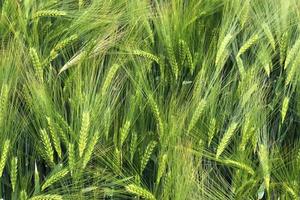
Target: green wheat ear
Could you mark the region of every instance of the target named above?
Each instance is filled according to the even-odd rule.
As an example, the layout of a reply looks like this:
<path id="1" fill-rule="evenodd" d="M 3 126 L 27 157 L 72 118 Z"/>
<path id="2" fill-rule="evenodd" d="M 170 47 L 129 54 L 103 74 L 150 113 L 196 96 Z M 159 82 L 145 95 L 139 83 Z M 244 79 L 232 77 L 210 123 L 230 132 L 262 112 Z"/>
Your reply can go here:
<path id="1" fill-rule="evenodd" d="M 29 55 L 33 64 L 34 68 L 35 68 L 35 72 L 38 79 L 39 80 L 42 82 L 43 82 L 43 70 L 41 62 L 37 52 L 36 49 L 31 47 L 29 51 Z"/>
<path id="2" fill-rule="evenodd" d="M 120 134 L 120 146 L 122 147 L 124 142 L 128 135 L 131 124 L 131 123 L 130 121 L 126 121 L 122 128 L 121 127 Z"/>
<path id="3" fill-rule="evenodd" d="M 58 181 L 59 181 L 66 176 L 69 172 L 70 171 L 66 168 L 65 168 L 51 175 L 47 178 L 46 179 L 46 180 L 42 186 L 41 189 L 43 191 L 47 188 L 49 187 Z"/>
<path id="4" fill-rule="evenodd" d="M 232 122 L 227 130 L 224 134 L 217 148 L 216 157 L 216 158 L 220 158 L 219 157 L 223 152 L 227 146 L 230 140 L 235 132 L 236 129 L 238 124 L 236 122 Z"/>
<path id="5" fill-rule="evenodd" d="M 82 169 L 84 169 L 90 160 L 92 156 L 93 151 L 98 141 L 100 134 L 99 136 L 99 131 L 96 131 L 93 136 L 89 144 L 83 157 L 82 165 Z"/>
<path id="6" fill-rule="evenodd" d="M 285 96 L 287 97 L 284 97 L 281 110 L 281 122 L 283 123 L 285 119 L 287 111 L 288 111 L 289 101 L 289 97 Z"/>
<path id="7" fill-rule="evenodd" d="M 90 117 L 89 112 L 84 112 L 83 115 L 82 120 L 80 133 L 79 138 L 79 146 L 78 144 L 79 157 L 83 157 L 82 156 L 87 144 L 88 135 L 90 124 Z"/>
<path id="8" fill-rule="evenodd" d="M 51 17 L 66 16 L 67 13 L 65 11 L 53 10 L 40 10 L 42 11 L 38 11 L 33 15 L 33 19 L 34 19 L 42 17 Z"/>
<path id="9" fill-rule="evenodd" d="M 157 143 L 156 141 L 151 141 L 146 148 L 146 149 L 141 159 L 141 163 L 140 170 L 141 174 L 143 172 L 147 164 L 154 149 Z"/>
<path id="10" fill-rule="evenodd" d="M 60 195 L 49 194 L 47 195 L 40 195 L 29 198 L 29 200 L 63 200 L 63 197 Z"/>
<path id="11" fill-rule="evenodd" d="M 145 189 L 133 184 L 132 184 L 125 186 L 125 189 L 129 192 L 133 194 L 141 197 L 148 200 L 156 200 L 156 199 L 152 193 Z"/>
<path id="12" fill-rule="evenodd" d="M 54 125 L 54 124 L 50 118 L 48 117 L 47 116 L 48 128 L 49 128 L 51 137 L 54 145 L 54 149 L 55 149 L 60 159 L 61 157 L 62 159 L 62 153 L 60 141 L 55 128 Z"/>
<path id="13" fill-rule="evenodd" d="M 2 150 L 0 161 L 0 177 L 2 176 L 4 168 L 6 164 L 7 159 L 10 145 L 10 140 L 8 139 L 6 140 L 5 140 L 3 145 Z"/>
<path id="14" fill-rule="evenodd" d="M 54 166 L 54 156 L 53 158 L 54 153 L 52 147 L 50 139 L 47 132 L 43 129 L 41 129 L 40 132 L 41 138 L 45 152 L 45 155 L 44 155 L 47 162 L 48 162 L 49 166 Z"/>
<path id="15" fill-rule="evenodd" d="M 3 84 L 1 89 L 0 98 L 0 127 L 2 127 L 2 126 L 4 119 L 7 108 L 9 90 L 7 84 Z"/>
<path id="16" fill-rule="evenodd" d="M 17 176 L 18 170 L 17 165 L 18 167 L 18 159 L 17 157 L 13 157 L 11 161 L 11 180 L 12 190 L 15 191 L 17 180 Z"/>
<path id="17" fill-rule="evenodd" d="M 203 112 L 206 105 L 206 100 L 202 99 L 198 104 L 196 108 L 196 109 L 193 114 L 190 122 L 188 126 L 188 132 L 189 132 L 194 128 L 200 117 Z"/>

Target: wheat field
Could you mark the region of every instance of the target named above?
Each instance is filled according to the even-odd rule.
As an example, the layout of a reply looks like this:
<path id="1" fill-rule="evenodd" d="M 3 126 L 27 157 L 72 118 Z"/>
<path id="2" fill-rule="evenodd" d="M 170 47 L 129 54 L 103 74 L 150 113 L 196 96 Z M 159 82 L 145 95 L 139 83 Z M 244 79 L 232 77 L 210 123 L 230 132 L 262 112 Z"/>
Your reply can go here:
<path id="1" fill-rule="evenodd" d="M 0 0 L 0 200 L 75 200 L 94 199 L 117 200 L 133 199 L 142 200 L 300 200 L 300 1 L 296 0 Z"/>

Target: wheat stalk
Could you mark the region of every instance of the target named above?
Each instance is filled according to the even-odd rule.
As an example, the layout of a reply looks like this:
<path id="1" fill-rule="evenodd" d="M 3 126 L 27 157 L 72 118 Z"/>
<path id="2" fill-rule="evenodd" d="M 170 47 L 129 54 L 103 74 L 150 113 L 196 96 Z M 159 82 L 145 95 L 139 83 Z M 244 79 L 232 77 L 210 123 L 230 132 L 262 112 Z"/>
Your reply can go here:
<path id="1" fill-rule="evenodd" d="M 125 189 L 129 192 L 136 195 L 148 200 L 156 200 L 156 199 L 152 193 L 145 189 L 133 184 L 131 184 L 126 186 L 125 185 Z"/>
<path id="2" fill-rule="evenodd" d="M 79 157 L 82 157 L 84 151 L 87 143 L 88 135 L 90 124 L 90 117 L 89 112 L 84 112 L 83 115 L 82 120 L 80 133 L 79 138 L 79 143 L 78 147 L 79 153 Z"/>
<path id="3" fill-rule="evenodd" d="M 235 132 L 236 129 L 238 124 L 236 122 L 232 122 L 227 130 L 224 134 L 217 148 L 216 157 L 216 158 L 220 158 L 219 157 L 223 152 L 227 146 L 230 140 Z"/>

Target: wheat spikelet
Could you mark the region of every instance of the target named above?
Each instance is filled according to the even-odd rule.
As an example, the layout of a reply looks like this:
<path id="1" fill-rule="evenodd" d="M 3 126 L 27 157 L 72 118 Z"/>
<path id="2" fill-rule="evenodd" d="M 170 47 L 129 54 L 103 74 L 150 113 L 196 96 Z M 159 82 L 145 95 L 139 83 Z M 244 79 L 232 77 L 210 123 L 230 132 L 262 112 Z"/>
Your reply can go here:
<path id="1" fill-rule="evenodd" d="M 78 0 L 78 5 L 80 10 L 84 5 L 85 1 L 86 0 Z"/>
<path id="2" fill-rule="evenodd" d="M 216 129 L 216 120 L 215 118 L 211 118 L 209 125 L 208 136 L 208 145 L 209 147 L 214 136 Z"/>
<path id="3" fill-rule="evenodd" d="M 242 59 L 241 58 L 237 56 L 236 59 L 238 68 L 242 78 L 243 77 L 244 77 L 246 72 L 245 71 L 244 65 Z"/>
<path id="4" fill-rule="evenodd" d="M 133 184 L 131 184 L 126 186 L 125 185 L 125 189 L 129 192 L 136 195 L 148 200 L 156 200 L 156 199 L 152 193 L 145 189 Z"/>
<path id="5" fill-rule="evenodd" d="M 60 195 L 50 194 L 46 194 L 48 195 L 41 195 L 35 196 L 30 198 L 29 200 L 63 200 L 63 197 Z"/>
<path id="6" fill-rule="evenodd" d="M 43 191 L 48 187 L 55 183 L 56 182 L 60 180 L 68 174 L 69 172 L 67 168 L 66 168 L 64 169 L 63 169 L 53 174 L 49 177 L 46 180 L 42 186 L 41 189 Z"/>
<path id="7" fill-rule="evenodd" d="M 237 55 L 237 57 L 240 57 L 240 55 L 244 54 L 249 48 L 257 42 L 259 38 L 258 34 L 256 34 L 254 35 L 247 40 L 242 46 L 239 51 Z"/>
<path id="8" fill-rule="evenodd" d="M 23 200 L 28 200 L 27 194 L 25 190 L 21 190 L 20 195 L 20 199 Z"/>
<path id="9" fill-rule="evenodd" d="M 132 162 L 133 160 L 133 159 L 135 152 L 137 144 L 137 133 L 134 131 L 133 131 L 131 136 L 130 149 L 130 156 Z"/>
<path id="10" fill-rule="evenodd" d="M 0 161 L 0 177 L 2 177 L 3 171 L 7 160 L 10 144 L 10 140 L 8 139 L 7 138 L 4 142 L 2 149 L 2 151 Z"/>
<path id="11" fill-rule="evenodd" d="M 120 67 L 120 65 L 116 64 L 114 64 L 109 70 L 107 75 L 104 81 L 102 88 L 102 96 L 104 96 L 105 95 L 107 90 L 111 83 L 118 70 Z"/>
<path id="12" fill-rule="evenodd" d="M 49 165 L 52 166 L 54 165 L 53 150 L 50 139 L 47 133 L 44 129 L 41 129 L 40 133 L 42 142 L 44 147 L 45 153 L 45 158 Z"/>
<path id="13" fill-rule="evenodd" d="M 82 165 L 82 169 L 84 169 L 89 161 L 90 161 L 92 154 L 96 144 L 97 144 L 99 137 L 99 132 L 97 132 L 99 131 L 95 132 L 93 136 L 91 141 L 90 142 L 89 146 L 87 148 L 85 153 L 83 157 Z"/>
<path id="14" fill-rule="evenodd" d="M 40 10 L 42 11 L 38 11 L 33 15 L 33 19 L 39 18 L 42 17 L 50 17 L 65 16 L 67 13 L 65 11 L 53 10 Z"/>
<path id="15" fill-rule="evenodd" d="M 191 71 L 193 74 L 194 69 L 194 65 L 192 55 L 188 46 L 184 40 L 180 40 L 179 44 L 180 50 L 180 55 L 179 53 L 180 59 L 183 65 L 183 63 L 185 58 L 187 58 L 187 61 L 188 67 Z M 181 52 L 182 50 L 182 54 Z"/>
<path id="16" fill-rule="evenodd" d="M 241 105 L 244 106 L 245 106 L 245 105 L 249 100 L 250 99 L 252 94 L 258 89 L 258 84 L 256 83 L 254 83 L 242 97 Z"/>
<path id="17" fill-rule="evenodd" d="M 3 84 L 1 89 L 0 98 L 0 128 L 4 123 L 4 117 L 7 109 L 6 106 L 7 108 L 8 98 L 9 90 L 7 85 L 5 84 Z"/>
<path id="18" fill-rule="evenodd" d="M 154 149 L 157 143 L 156 141 L 151 141 L 147 146 L 145 151 L 141 159 L 141 163 L 140 172 L 142 173 L 144 170 L 147 164 Z"/>
<path id="19" fill-rule="evenodd" d="M 224 56 L 225 51 L 228 45 L 233 38 L 233 35 L 230 33 L 228 33 L 224 38 L 221 43 L 217 51 L 215 63 L 216 65 L 220 64 L 221 60 L 221 58 L 225 57 Z"/>
<path id="20" fill-rule="evenodd" d="M 286 191 L 287 192 L 292 196 L 294 200 L 299 200 L 299 198 L 296 191 L 286 183 L 285 182 L 283 183 L 282 184 L 283 187 Z"/>
<path id="21" fill-rule="evenodd" d="M 123 144 L 128 135 L 130 126 L 131 126 L 131 122 L 130 121 L 126 121 L 122 128 L 121 127 L 120 134 L 120 142 L 121 148 Z"/>
<path id="22" fill-rule="evenodd" d="M 87 143 L 89 129 L 90 123 L 90 117 L 89 112 L 84 112 L 83 114 L 81 128 L 80 132 L 78 148 L 79 152 L 79 157 L 82 157 L 84 151 Z"/>
<path id="23" fill-rule="evenodd" d="M 285 119 L 287 111 L 288 111 L 289 101 L 289 97 L 285 96 L 287 97 L 284 97 L 281 110 L 281 122 L 283 123 Z"/>
<path id="24" fill-rule="evenodd" d="M 17 178 L 17 174 L 18 170 L 17 169 L 18 161 L 17 157 L 13 157 L 11 161 L 11 171 L 10 169 L 11 173 L 10 176 L 12 188 L 13 191 L 15 191 L 16 184 Z"/>
<path id="25" fill-rule="evenodd" d="M 60 141 L 57 134 L 55 130 L 54 124 L 53 123 L 49 117 L 47 117 L 48 127 L 50 131 L 50 134 L 52 138 L 54 146 L 54 148 L 56 151 L 60 159 L 61 157 L 62 159 L 62 153 L 60 143 Z"/>
<path id="26" fill-rule="evenodd" d="M 135 50 L 134 49 L 133 54 L 149 59 L 154 61 L 159 64 L 160 62 L 159 63 L 160 59 L 158 57 L 150 53 L 140 50 Z"/>
<path id="27" fill-rule="evenodd" d="M 241 162 L 234 161 L 234 160 L 227 159 L 223 161 L 225 164 L 230 166 L 238 168 L 244 170 L 248 173 L 252 175 L 254 175 L 255 172 L 254 171 L 251 167 L 252 166 L 248 166 L 248 165 Z"/>
<path id="28" fill-rule="evenodd" d="M 241 142 L 239 146 L 240 150 L 244 151 L 245 149 L 245 147 L 253 132 L 253 130 L 250 126 L 250 119 L 248 115 L 247 117 L 246 115 L 245 120 L 242 131 L 242 138 Z"/>
<path id="29" fill-rule="evenodd" d="M 159 183 L 164 172 L 166 168 L 167 158 L 167 154 L 163 154 L 160 159 L 159 161 L 157 173 L 156 184 L 158 184 Z"/>
<path id="30" fill-rule="evenodd" d="M 43 82 L 43 70 L 42 65 L 40 61 L 40 59 L 36 50 L 36 49 L 31 47 L 29 51 L 29 54 L 33 64 L 37 78 L 42 82 Z"/>
<path id="31" fill-rule="evenodd" d="M 74 167 L 75 169 L 75 156 L 74 145 L 71 143 L 69 143 L 68 148 L 68 163 L 71 174 L 72 175 L 74 174 L 72 174 Z"/>
<path id="32" fill-rule="evenodd" d="M 203 112 L 206 105 L 206 100 L 202 99 L 198 104 L 193 114 L 190 122 L 188 128 L 188 132 L 190 132 L 194 127 L 198 121 L 202 113 Z"/>
<path id="33" fill-rule="evenodd" d="M 259 149 L 258 156 L 259 154 L 260 163 L 262 168 L 264 179 L 266 190 L 269 191 L 270 181 L 270 174 L 269 159 L 269 155 L 267 147 L 265 144 L 261 144 L 260 146 L 259 144 Z"/>
<path id="34" fill-rule="evenodd" d="M 180 63 L 182 65 L 184 62 L 186 54 L 185 55 L 184 46 L 184 41 L 183 40 L 179 40 L 178 48 L 179 46 L 178 50 Z"/>
<path id="35" fill-rule="evenodd" d="M 250 6 L 250 1 L 246 1 L 242 10 L 240 19 L 241 27 L 245 27 L 244 26 L 248 20 L 249 16 Z"/>
<path id="36" fill-rule="evenodd" d="M 220 158 L 219 157 L 223 152 L 227 146 L 231 138 L 235 132 L 236 129 L 238 124 L 236 122 L 232 122 L 227 130 L 224 134 L 218 146 L 216 154 L 216 158 Z"/>
<path id="37" fill-rule="evenodd" d="M 280 62 L 281 66 L 283 66 L 286 54 L 286 53 L 288 34 L 286 31 L 285 33 L 283 33 L 280 39 L 279 48 L 280 46 Z"/>
<path id="38" fill-rule="evenodd" d="M 86 56 L 87 56 L 87 51 L 81 51 L 79 52 L 75 55 L 66 63 L 64 65 L 59 71 L 58 75 L 59 75 L 64 71 L 77 64 Z"/>
<path id="39" fill-rule="evenodd" d="M 74 34 L 69 37 L 63 40 L 57 44 L 55 46 L 51 51 L 50 54 L 50 60 L 54 60 L 57 56 L 59 51 L 60 51 L 70 44 L 78 39 L 78 35 L 76 34 Z"/>
<path id="40" fill-rule="evenodd" d="M 295 43 L 292 47 L 288 52 L 285 60 L 284 69 L 287 69 L 288 66 L 292 61 L 298 52 L 300 47 L 300 38 L 298 38 Z"/>
<path id="41" fill-rule="evenodd" d="M 275 40 L 269 26 L 265 23 L 263 23 L 262 27 L 264 32 L 268 39 L 274 51 L 276 49 Z"/>
<path id="42" fill-rule="evenodd" d="M 159 132 L 161 136 L 164 134 L 164 126 L 163 121 L 160 114 L 158 106 L 156 102 L 152 96 L 150 96 L 149 99 L 149 103 L 151 110 L 153 113 L 157 122 L 158 128 L 159 128 Z"/>
<path id="43" fill-rule="evenodd" d="M 35 185 L 34 188 L 35 186 L 34 191 L 36 193 L 40 192 L 40 179 L 38 170 L 36 162 L 35 163 L 34 178 L 34 184 Z"/>
<path id="44" fill-rule="evenodd" d="M 177 80 L 179 73 L 179 69 L 176 59 L 173 48 L 171 42 L 171 41 L 169 38 L 167 41 L 167 53 L 169 57 L 169 61 L 172 69 L 172 71 L 174 75 L 176 80 Z"/>

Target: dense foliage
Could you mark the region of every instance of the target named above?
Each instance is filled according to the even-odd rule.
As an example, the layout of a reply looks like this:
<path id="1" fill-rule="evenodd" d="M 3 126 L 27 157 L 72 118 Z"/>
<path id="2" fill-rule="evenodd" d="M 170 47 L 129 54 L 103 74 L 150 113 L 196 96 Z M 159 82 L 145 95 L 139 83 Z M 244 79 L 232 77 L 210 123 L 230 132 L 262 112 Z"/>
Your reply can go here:
<path id="1" fill-rule="evenodd" d="M 240 199 L 300 199 L 300 142 L 299 138 L 300 118 L 300 2 L 296 0 L 0 0 L 0 198 L 25 200 L 100 199 L 194 200 L 201 199 L 223 200 Z"/>

